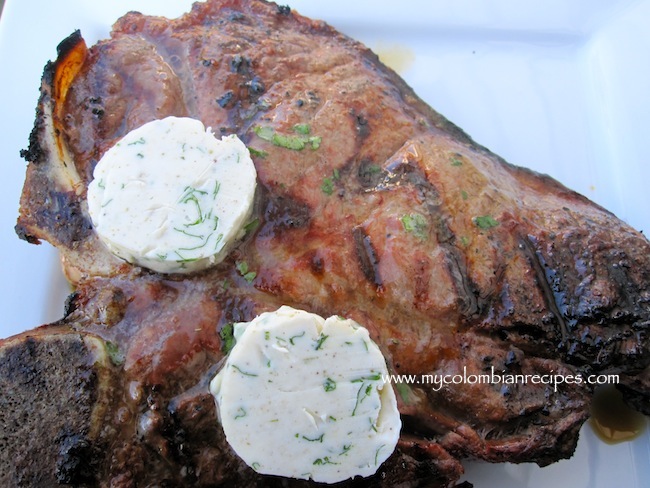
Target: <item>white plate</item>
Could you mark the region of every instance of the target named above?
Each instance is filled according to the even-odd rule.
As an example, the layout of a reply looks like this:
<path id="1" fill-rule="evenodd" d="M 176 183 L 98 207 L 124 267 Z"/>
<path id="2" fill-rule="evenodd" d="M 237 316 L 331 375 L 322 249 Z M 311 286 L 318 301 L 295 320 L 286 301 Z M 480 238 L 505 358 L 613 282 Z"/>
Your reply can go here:
<path id="1" fill-rule="evenodd" d="M 650 232 L 650 193 L 646 189 L 650 173 L 646 145 L 650 123 L 650 71 L 647 54 L 650 50 L 650 0 L 540 0 L 525 2 L 514 0 L 359 1 L 333 0 L 326 2 L 284 0 L 302 14 L 323 19 L 381 53 L 399 59 L 399 72 L 421 97 L 482 144 L 510 161 L 551 175 L 604 206 L 638 229 Z M 112 22 L 128 9 L 174 17 L 189 9 L 189 0 L 112 0 L 106 3 L 81 0 L 8 0 L 0 21 L 0 104 L 1 110 L 0 155 L 3 171 L 0 195 L 0 244 L 5 257 L 0 288 L 0 338 L 60 318 L 67 289 L 59 273 L 56 256 L 49 245 L 31 246 L 19 240 L 13 232 L 25 165 L 19 155 L 31 131 L 42 69 L 47 60 L 56 58 L 55 45 L 78 27 L 89 44 L 107 36 Z M 506 488 L 571 486 L 575 488 L 646 487 L 650 484 L 650 432 L 631 443 L 609 446 L 597 440 L 589 428 L 584 427 L 575 457 L 543 469 L 530 465 L 486 465 L 467 462 L 467 477 L 478 488 Z"/>

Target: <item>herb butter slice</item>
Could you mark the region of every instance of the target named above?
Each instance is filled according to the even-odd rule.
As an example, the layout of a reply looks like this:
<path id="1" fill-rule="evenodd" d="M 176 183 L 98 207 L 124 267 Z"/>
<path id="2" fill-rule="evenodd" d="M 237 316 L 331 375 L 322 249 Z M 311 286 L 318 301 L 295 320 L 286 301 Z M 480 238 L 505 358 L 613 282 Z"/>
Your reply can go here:
<path id="1" fill-rule="evenodd" d="M 384 380 L 387 373 L 385 359 L 365 328 L 350 320 L 339 317 L 324 318 L 311 313 L 284 306 L 276 311 L 262 314 L 249 323 L 239 323 L 234 325 L 235 345 L 221 370 L 211 382 L 210 389 L 218 405 L 220 419 L 229 444 L 246 463 L 259 473 L 334 483 L 357 476 L 371 476 L 394 450 L 398 440 L 401 424 L 393 388 Z"/>
<path id="2" fill-rule="evenodd" d="M 256 171 L 247 148 L 234 134 L 218 140 L 198 119 L 169 117 L 150 122 L 130 132 L 106 152 L 95 168 L 94 177 L 88 188 L 88 207 L 93 224 L 100 238 L 113 253 L 129 262 L 163 273 L 182 273 L 203 269 L 222 260 L 232 245 L 243 233 L 243 228 L 252 211 L 256 180 Z"/>

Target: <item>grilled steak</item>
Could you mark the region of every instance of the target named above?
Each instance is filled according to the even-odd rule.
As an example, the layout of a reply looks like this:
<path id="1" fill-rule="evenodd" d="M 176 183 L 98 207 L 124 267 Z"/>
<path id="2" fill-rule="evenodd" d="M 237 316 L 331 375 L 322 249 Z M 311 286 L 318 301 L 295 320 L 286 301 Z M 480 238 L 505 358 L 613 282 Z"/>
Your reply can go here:
<path id="1" fill-rule="evenodd" d="M 309 20 L 283 7 L 260 1 L 210 0 L 175 21 L 130 12 L 115 23 L 111 37 L 88 49 L 78 31 L 60 44 L 58 59 L 45 67 L 35 127 L 24 155 L 29 163 L 16 232 L 31 243 L 46 240 L 60 249 L 68 275 L 77 285 L 59 322 L 1 341 L 0 482 L 5 486 L 51 486 L 57 483 L 108 486 L 309 486 L 307 482 L 260 476 L 242 462 L 226 443 L 207 384 L 224 358 L 228 325 L 286 305 L 326 315 L 349 316 L 368 328 L 395 374 L 426 375 L 500 373 L 529 375 L 617 373 L 631 403 L 649 405 L 650 242 L 607 211 L 545 176 L 511 165 L 478 144 L 420 100 L 405 83 L 369 50 L 321 22 Z M 94 234 L 84 198 L 95 164 L 107 149 L 130 130 L 168 115 L 196 117 L 220 134 L 236 134 L 251 148 L 259 179 L 253 220 L 242 243 L 219 266 L 188 276 L 161 275 L 128 264 L 111 255 Z M 404 427 L 397 449 L 374 477 L 343 483 L 352 486 L 450 486 L 462 475 L 462 458 L 547 464 L 572 455 L 580 426 L 589 415 L 590 385 L 464 383 L 435 388 L 425 384 L 395 384 Z M 296 124 L 307 124 L 321 145 L 300 150 L 258 137 L 258 127 L 290 138 Z M 240 274 L 243 261 L 254 274 Z"/>

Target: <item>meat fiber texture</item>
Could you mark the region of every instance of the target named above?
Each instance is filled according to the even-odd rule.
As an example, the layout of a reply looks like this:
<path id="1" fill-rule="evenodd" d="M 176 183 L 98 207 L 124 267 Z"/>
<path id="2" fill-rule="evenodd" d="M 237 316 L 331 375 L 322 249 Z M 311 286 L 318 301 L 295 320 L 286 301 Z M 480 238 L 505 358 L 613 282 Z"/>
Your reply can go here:
<path id="1" fill-rule="evenodd" d="M 511 165 L 478 144 L 420 100 L 406 84 L 368 49 L 327 25 L 268 2 L 215 0 L 195 5 L 190 13 L 174 21 L 130 12 L 116 22 L 110 38 L 88 48 L 77 31 L 59 45 L 59 58 L 45 67 L 35 127 L 24 155 L 29 163 L 16 232 L 30 242 L 48 241 L 59 249 L 74 290 L 61 321 L 2 341 L 3 391 L 10 391 L 3 403 L 0 478 L 3 485 L 28 485 L 33 481 L 110 486 L 309 486 L 309 482 L 259 476 L 237 457 L 226 442 L 207 386 L 225 355 L 230 324 L 287 305 L 324 315 L 348 316 L 368 328 L 395 375 L 467 375 L 491 372 L 531 375 L 620 374 L 620 387 L 632 405 L 647 406 L 650 391 L 648 325 L 650 318 L 650 245 L 645 237 L 602 208 L 544 175 Z M 97 161 L 121 136 L 144 123 L 171 115 L 196 117 L 219 134 L 237 134 L 251 149 L 259 180 L 254 212 L 243 241 L 219 266 L 188 276 L 160 275 L 114 258 L 97 238 L 87 213 L 86 190 Z M 571 456 L 593 392 L 589 385 L 465 383 L 435 388 L 425 384 L 395 384 L 403 426 L 398 448 L 373 478 L 348 482 L 352 486 L 451 486 L 462 475 L 462 459 L 547 464 Z M 288 148 L 306 129 L 321 143 Z M 9 401 L 26 395 L 37 377 L 42 388 L 34 401 Z M 58 405 L 70 421 L 55 421 Z M 24 381 L 11 371 L 31 371 Z"/>

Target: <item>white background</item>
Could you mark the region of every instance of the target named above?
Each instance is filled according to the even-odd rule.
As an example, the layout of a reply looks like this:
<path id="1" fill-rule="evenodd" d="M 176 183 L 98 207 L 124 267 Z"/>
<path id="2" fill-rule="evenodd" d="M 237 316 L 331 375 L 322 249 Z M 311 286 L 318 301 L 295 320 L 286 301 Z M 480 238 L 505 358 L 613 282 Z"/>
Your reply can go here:
<path id="1" fill-rule="evenodd" d="M 639 230 L 650 232 L 647 141 L 650 127 L 650 32 L 650 0 L 450 0 L 416 1 L 287 0 L 283 2 L 309 17 L 321 18 L 384 55 L 399 56 L 398 71 L 423 99 L 467 132 L 472 138 L 513 163 L 547 173 L 602 205 Z M 130 9 L 145 13 L 178 16 L 189 8 L 188 0 L 114 0 L 103 2 L 76 0 L 7 0 L 0 21 L 0 165 L 0 245 L 4 256 L 0 282 L 0 338 L 60 318 L 67 289 L 60 275 L 56 255 L 49 245 L 33 246 L 19 240 L 13 232 L 25 165 L 18 152 L 26 146 L 33 122 L 41 71 L 47 60 L 56 58 L 56 44 L 78 27 L 89 44 L 108 36 L 111 22 Z M 614 486 L 643 487 L 650 486 L 650 433 L 632 443 L 609 446 L 597 440 L 589 428 L 585 426 L 575 458 L 541 470 L 533 465 L 487 465 L 468 463 L 468 478 L 478 488 L 494 487 L 507 488 L 562 486 L 601 488 Z"/>

